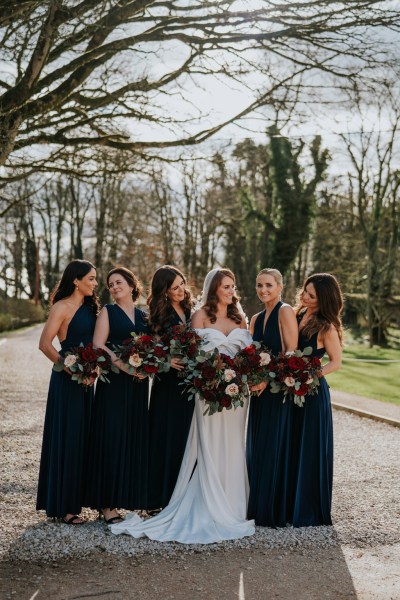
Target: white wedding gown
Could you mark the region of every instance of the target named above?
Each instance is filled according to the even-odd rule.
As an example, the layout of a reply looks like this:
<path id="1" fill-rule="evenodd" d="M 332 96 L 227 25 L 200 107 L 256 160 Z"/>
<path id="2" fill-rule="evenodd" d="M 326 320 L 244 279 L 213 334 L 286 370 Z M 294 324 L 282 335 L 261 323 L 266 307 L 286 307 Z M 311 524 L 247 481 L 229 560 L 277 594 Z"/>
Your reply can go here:
<path id="1" fill-rule="evenodd" d="M 248 408 L 248 398 L 243 407 L 224 411 L 210 415 L 204 415 L 205 402 L 196 397 L 193 418 L 186 448 L 177 482 L 169 504 L 155 517 L 143 521 L 136 513 L 129 515 L 123 522 L 110 526 L 112 534 L 128 534 L 136 538 L 147 536 L 153 540 L 204 544 L 239 538 L 252 535 L 255 530 L 254 521 L 246 520 L 248 493 L 248 481 L 245 457 L 245 427 Z M 232 357 L 241 349 L 253 342 L 247 329 L 233 329 L 227 337 L 220 331 L 213 328 L 195 330 L 206 339 L 203 349 L 209 351 L 217 347 L 220 351 Z"/>

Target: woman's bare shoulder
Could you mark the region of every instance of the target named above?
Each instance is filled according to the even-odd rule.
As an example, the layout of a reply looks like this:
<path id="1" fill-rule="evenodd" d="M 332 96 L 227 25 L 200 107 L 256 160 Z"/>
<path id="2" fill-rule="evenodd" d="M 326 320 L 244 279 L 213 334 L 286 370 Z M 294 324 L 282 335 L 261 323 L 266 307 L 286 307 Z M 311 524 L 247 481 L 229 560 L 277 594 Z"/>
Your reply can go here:
<path id="1" fill-rule="evenodd" d="M 200 308 L 195 311 L 192 316 L 191 321 L 192 326 L 196 328 L 200 328 L 204 327 L 204 324 L 207 318 L 207 314 L 203 308 Z"/>

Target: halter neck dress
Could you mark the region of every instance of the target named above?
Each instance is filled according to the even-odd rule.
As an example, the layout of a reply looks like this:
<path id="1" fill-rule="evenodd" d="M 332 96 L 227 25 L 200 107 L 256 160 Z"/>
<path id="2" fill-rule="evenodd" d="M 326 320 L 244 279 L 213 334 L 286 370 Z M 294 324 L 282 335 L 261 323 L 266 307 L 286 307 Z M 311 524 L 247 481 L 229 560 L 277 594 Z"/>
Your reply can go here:
<path id="1" fill-rule="evenodd" d="M 88 449 L 89 429 L 93 396 L 93 386 L 87 390 L 83 386 L 72 380 L 70 375 L 64 371 L 58 372 L 52 371 L 48 394 L 44 427 L 37 496 L 36 510 L 45 510 L 48 516 L 61 518 L 68 514 L 79 514 L 82 508 Z M 96 318 L 92 308 L 84 303 L 75 313 L 69 324 L 65 338 L 61 343 L 60 355 L 64 355 L 67 351 L 92 341 Z"/>
<path id="2" fill-rule="evenodd" d="M 296 479 L 293 525 L 299 527 L 322 525 L 332 525 L 331 512 L 333 474 L 333 434 L 332 413 L 329 388 L 326 379 L 322 377 L 316 394 L 307 396 L 303 407 L 294 406 L 294 425 L 296 445 L 295 454 L 297 458 Z M 310 345 L 313 349 L 312 355 L 321 359 L 325 353 L 325 349 L 317 347 L 318 331 L 308 340 L 300 330 L 298 346 L 301 350 Z M 303 313 L 297 318 L 300 324 Z"/>
<path id="3" fill-rule="evenodd" d="M 148 405 L 149 379 L 139 380 L 124 372 L 107 374 L 110 383 L 98 380 L 94 399 L 90 435 L 90 446 L 85 498 L 86 505 L 96 509 L 107 508 L 120 508 L 130 510 L 146 508 L 147 503 L 148 467 Z M 134 323 L 118 304 L 106 305 L 109 322 L 109 336 L 107 344 L 111 349 L 130 337 L 130 333 L 147 333 L 148 328 L 146 314 L 135 306 L 134 313 Z"/>
<path id="4" fill-rule="evenodd" d="M 164 508 L 169 502 L 176 483 L 185 449 L 194 410 L 194 402 L 189 400 L 176 370 L 172 369 L 167 373 L 159 374 L 153 381 L 150 400 L 149 417 L 150 444 L 149 449 L 149 482 L 148 509 Z M 176 311 L 172 309 L 170 321 L 166 330 L 171 327 L 183 323 Z M 186 322 L 190 321 L 190 311 L 186 315 Z"/>
<path id="5" fill-rule="evenodd" d="M 248 509 L 248 518 L 255 519 L 256 525 L 272 527 L 284 527 L 293 520 L 292 449 L 291 445 L 292 437 L 293 403 L 289 401 L 283 402 L 283 393 L 273 393 L 268 386 L 260 396 L 252 396 L 250 402 L 247 438 L 247 462 L 249 475 L 250 491 Z M 280 301 L 276 305 L 271 312 L 264 329 L 265 309 L 260 313 L 255 321 L 253 339 L 264 344 L 274 355 L 279 354 L 282 350 L 282 343 L 279 322 L 279 311 L 284 304 Z"/>

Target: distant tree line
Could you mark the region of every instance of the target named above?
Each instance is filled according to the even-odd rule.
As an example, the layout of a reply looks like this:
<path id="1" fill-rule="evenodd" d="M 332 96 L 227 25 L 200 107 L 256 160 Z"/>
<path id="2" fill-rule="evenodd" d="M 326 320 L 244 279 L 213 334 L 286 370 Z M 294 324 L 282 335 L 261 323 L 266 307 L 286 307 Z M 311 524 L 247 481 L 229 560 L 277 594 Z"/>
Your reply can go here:
<path id="1" fill-rule="evenodd" d="M 108 299 L 104 284 L 106 272 L 118 262 L 131 267 L 143 281 L 148 282 L 152 272 L 161 264 L 172 263 L 182 268 L 197 292 L 206 272 L 216 264 L 226 264 L 235 271 L 243 303 L 250 314 L 258 309 L 254 288 L 255 277 L 262 267 L 271 266 L 281 269 L 287 283 L 286 298 L 293 300 L 295 289 L 310 271 L 331 271 L 337 275 L 349 297 L 347 318 L 351 321 L 366 320 L 372 343 L 385 344 L 400 288 L 398 262 L 400 172 L 395 150 L 399 123 L 394 122 L 393 129 L 385 136 L 365 132 L 343 137 L 342 158 L 346 156 L 348 171 L 338 175 L 328 174 L 332 163 L 331 154 L 318 135 L 307 142 L 283 136 L 276 127 L 269 128 L 266 143 L 257 144 L 249 138 L 238 143 L 228 152 L 218 152 L 209 160 L 187 160 L 172 167 L 155 162 L 144 169 L 131 163 L 131 172 L 121 168 L 121 153 L 96 152 L 100 176 L 91 182 L 81 180 L 73 174 L 56 174 L 39 183 L 35 176 L 14 183 L 14 195 L 30 196 L 30 185 L 35 192 L 31 202 L 18 202 L 0 221 L 0 277 L 3 294 L 17 298 L 37 296 L 44 303 L 66 263 L 73 258 L 89 258 L 97 265 L 101 296 Z M 41 280 L 38 287 L 38 266 Z"/>

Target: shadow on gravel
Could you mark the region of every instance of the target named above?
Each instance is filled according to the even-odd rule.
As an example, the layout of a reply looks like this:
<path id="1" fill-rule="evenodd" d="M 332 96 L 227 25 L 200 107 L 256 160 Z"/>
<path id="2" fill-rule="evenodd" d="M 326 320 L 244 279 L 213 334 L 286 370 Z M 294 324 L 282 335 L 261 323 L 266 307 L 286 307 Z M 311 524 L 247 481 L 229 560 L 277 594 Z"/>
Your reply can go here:
<path id="1" fill-rule="evenodd" d="M 144 600 L 167 599 L 180 600 L 269 600 L 273 598 L 284 600 L 338 600 L 357 597 L 352 579 L 340 546 L 325 547 L 263 548 L 258 543 L 255 547 L 243 549 L 225 548 L 220 545 L 212 549 L 205 546 L 198 550 L 182 545 L 165 545 L 165 556 L 158 552 L 152 555 L 150 543 L 146 553 L 129 557 L 98 551 L 82 558 L 60 559 L 45 563 L 5 560 L 0 563 L 0 595 L 2 599 L 22 598 L 31 599 L 35 594 L 35 600 L 77 600 L 83 598 L 115 600 L 137 599 Z"/>

